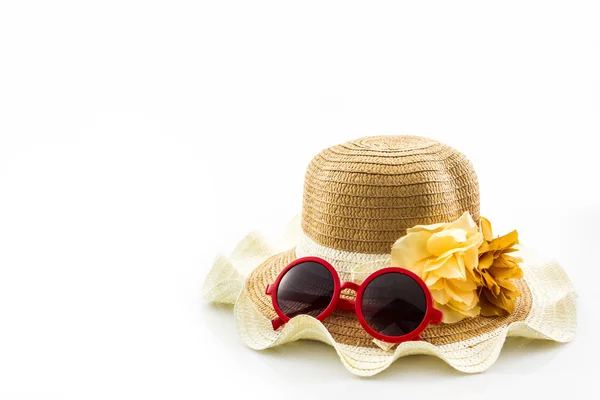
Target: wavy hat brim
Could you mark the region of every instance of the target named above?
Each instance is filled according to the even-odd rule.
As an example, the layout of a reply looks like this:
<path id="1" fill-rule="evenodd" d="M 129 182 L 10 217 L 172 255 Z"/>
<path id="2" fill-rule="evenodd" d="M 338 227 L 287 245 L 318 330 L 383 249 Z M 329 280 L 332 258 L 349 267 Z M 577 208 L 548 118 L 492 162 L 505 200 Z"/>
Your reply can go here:
<path id="1" fill-rule="evenodd" d="M 352 313 L 335 313 L 322 323 L 311 316 L 297 316 L 277 331 L 273 330 L 270 320 L 273 312 L 270 306 L 270 298 L 264 295 L 264 289 L 285 266 L 304 251 L 295 247 L 304 240 L 298 217 L 288 227 L 279 240 L 270 244 L 258 233 L 249 234 L 240 242 L 230 257 L 221 256 L 217 257 L 203 287 L 203 296 L 213 302 L 234 304 L 234 315 L 240 336 L 249 347 L 259 350 L 302 339 L 318 340 L 334 347 L 344 366 L 353 373 L 360 376 L 372 376 L 384 370 L 400 357 L 418 354 L 432 355 L 440 358 L 457 370 L 469 373 L 483 372 L 497 360 L 507 336 L 512 336 L 568 342 L 574 337 L 577 323 L 575 303 L 576 294 L 570 280 L 557 262 L 543 260 L 524 247 L 520 246 L 519 255 L 523 260 L 521 266 L 525 274 L 519 285 L 523 294 L 514 313 L 507 317 L 476 317 L 452 324 L 442 324 L 428 328 L 422 335 L 423 341 L 406 342 L 390 348 L 369 338 L 359 328 Z"/>

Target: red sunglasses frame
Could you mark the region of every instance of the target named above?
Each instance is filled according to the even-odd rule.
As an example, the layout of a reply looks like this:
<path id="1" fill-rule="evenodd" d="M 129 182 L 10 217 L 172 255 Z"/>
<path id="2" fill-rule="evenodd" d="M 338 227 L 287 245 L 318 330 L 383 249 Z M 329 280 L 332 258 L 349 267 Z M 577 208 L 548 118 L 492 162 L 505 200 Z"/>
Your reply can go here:
<path id="1" fill-rule="evenodd" d="M 274 331 L 291 320 L 284 314 L 278 304 L 277 297 L 277 290 L 284 275 L 291 269 L 300 263 L 309 262 L 315 262 L 321 264 L 329 270 L 334 280 L 334 292 L 331 302 L 322 313 L 315 317 L 318 321 L 323 321 L 335 310 L 354 311 L 361 325 L 370 335 L 379 340 L 391 343 L 400 343 L 413 340 L 420 340 L 419 334 L 430 324 L 439 324 L 442 320 L 442 312 L 434 308 L 431 293 L 422 279 L 412 272 L 403 268 L 391 267 L 381 269 L 371 274 L 359 285 L 353 282 L 347 282 L 341 283 L 337 272 L 331 264 L 319 257 L 303 257 L 293 261 L 281 271 L 274 283 L 267 285 L 265 293 L 271 297 L 273 306 L 278 316 L 271 321 Z M 424 318 L 418 327 L 412 331 L 402 336 L 390 336 L 384 335 L 372 329 L 365 320 L 361 307 L 364 290 L 372 280 L 386 273 L 398 273 L 409 276 L 421 286 L 426 298 L 427 309 Z M 355 301 L 348 300 L 340 297 L 341 293 L 345 288 L 357 292 Z"/>

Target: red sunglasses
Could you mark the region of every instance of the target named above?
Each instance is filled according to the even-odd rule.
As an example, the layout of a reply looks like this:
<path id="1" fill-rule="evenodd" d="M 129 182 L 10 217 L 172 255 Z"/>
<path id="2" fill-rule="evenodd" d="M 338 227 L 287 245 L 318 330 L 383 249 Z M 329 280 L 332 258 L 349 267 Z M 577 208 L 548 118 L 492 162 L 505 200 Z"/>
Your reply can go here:
<path id="1" fill-rule="evenodd" d="M 325 260 L 315 257 L 304 257 L 291 262 L 279 275 L 274 283 L 267 285 L 266 294 L 271 296 L 274 309 L 279 316 L 271 321 L 275 331 L 296 315 L 310 315 L 321 321 L 325 319 L 336 309 L 355 312 L 362 327 L 373 337 L 386 342 L 397 343 L 413 340 L 419 340 L 420 333 L 430 324 L 440 323 L 442 319 L 442 312 L 434 308 L 431 294 L 425 283 L 415 274 L 405 269 L 393 267 L 382 269 L 370 274 L 361 285 L 351 282 L 341 283 L 336 270 Z M 339 297 L 343 289 L 349 289 L 357 292 L 355 301 Z"/>

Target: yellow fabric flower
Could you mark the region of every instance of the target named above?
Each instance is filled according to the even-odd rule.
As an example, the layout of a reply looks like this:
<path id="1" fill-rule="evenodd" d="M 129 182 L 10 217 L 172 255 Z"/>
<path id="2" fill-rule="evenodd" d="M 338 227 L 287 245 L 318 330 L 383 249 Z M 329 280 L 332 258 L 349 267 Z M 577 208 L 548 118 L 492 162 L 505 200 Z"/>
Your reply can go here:
<path id="1" fill-rule="evenodd" d="M 444 313 L 443 322 L 456 322 L 464 318 L 477 316 L 481 312 L 478 304 L 477 285 L 474 271 L 478 263 L 478 249 L 483 241 L 483 236 L 469 213 L 465 212 L 459 219 L 451 223 L 442 223 L 430 225 L 419 225 L 407 230 L 407 234 L 396 242 L 392 247 L 392 265 L 410 270 L 422 278 L 431 291 L 435 307 Z"/>
<path id="2" fill-rule="evenodd" d="M 519 264 L 523 259 L 511 255 L 515 250 L 514 245 L 518 243 L 518 234 L 516 230 L 494 239 L 490 222 L 481 216 L 480 225 L 485 240 L 479 249 L 479 264 L 475 271 L 480 289 L 480 298 L 481 314 L 485 316 L 502 316 L 512 313 L 515 308 L 515 301 L 521 294 L 513 280 L 524 276 Z"/>

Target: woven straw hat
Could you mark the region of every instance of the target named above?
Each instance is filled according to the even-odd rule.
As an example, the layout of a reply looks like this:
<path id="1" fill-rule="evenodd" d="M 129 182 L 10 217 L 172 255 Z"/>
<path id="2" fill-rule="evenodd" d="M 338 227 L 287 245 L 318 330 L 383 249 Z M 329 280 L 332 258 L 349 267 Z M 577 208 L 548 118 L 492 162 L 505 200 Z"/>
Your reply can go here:
<path id="1" fill-rule="evenodd" d="M 576 326 L 575 295 L 572 285 L 562 269 L 556 262 L 541 259 L 522 247 L 518 248 L 524 277 L 516 282 L 521 293 L 513 313 L 505 317 L 474 317 L 450 324 L 430 325 L 422 334 L 423 341 L 408 342 L 393 346 L 373 339 L 362 327 L 353 313 L 336 311 L 322 322 L 304 314 L 295 318 L 275 332 L 270 322 L 276 315 L 265 289 L 291 261 L 300 257 L 313 256 L 323 258 L 333 265 L 342 281 L 359 280 L 361 266 L 366 264 L 380 268 L 389 267 L 391 246 L 413 226 L 455 221 L 465 212 L 469 212 L 475 221 L 479 220 L 479 193 L 476 173 L 465 156 L 449 146 L 427 138 L 412 136 L 379 136 L 359 139 L 326 149 L 313 158 L 306 172 L 301 220 L 294 220 L 277 243 L 267 243 L 258 233 L 249 234 L 238 246 L 230 257 L 218 256 L 203 288 L 204 296 L 213 301 L 235 304 L 234 312 L 240 336 L 253 349 L 263 349 L 300 339 L 320 340 L 333 346 L 345 366 L 354 374 L 368 376 L 381 372 L 400 356 L 415 354 L 427 354 L 439 357 L 458 370 L 466 372 L 481 372 L 494 363 L 507 336 L 520 336 L 566 342 L 572 339 Z M 355 294 L 342 292 L 350 298 Z"/>

